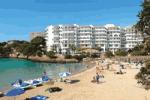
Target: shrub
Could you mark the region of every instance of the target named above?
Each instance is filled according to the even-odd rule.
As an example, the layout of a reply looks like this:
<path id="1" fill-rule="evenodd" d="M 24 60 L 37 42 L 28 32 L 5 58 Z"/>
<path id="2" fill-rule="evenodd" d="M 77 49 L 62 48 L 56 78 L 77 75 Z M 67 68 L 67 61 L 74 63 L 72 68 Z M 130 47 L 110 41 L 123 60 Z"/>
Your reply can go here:
<path id="1" fill-rule="evenodd" d="M 65 59 L 71 59 L 72 57 L 72 56 L 67 54 L 66 56 L 65 54 Z"/>
<path id="2" fill-rule="evenodd" d="M 97 58 L 101 56 L 95 53 L 94 53 L 92 54 L 91 55 L 92 58 Z"/>
<path id="3" fill-rule="evenodd" d="M 57 58 L 57 56 L 55 56 L 55 52 L 51 51 L 47 52 L 46 55 L 50 58 Z"/>
<path id="4" fill-rule="evenodd" d="M 105 54 L 106 57 L 110 58 L 114 56 L 112 52 L 111 51 L 107 51 Z"/>
<path id="5" fill-rule="evenodd" d="M 121 56 L 126 56 L 128 53 L 124 50 L 120 50 L 120 49 L 114 53 L 116 54 L 114 55 Z"/>
<path id="6" fill-rule="evenodd" d="M 82 61 L 84 57 L 85 58 L 87 56 L 84 55 L 76 55 L 72 57 L 78 60 L 78 61 Z"/>
<path id="7" fill-rule="evenodd" d="M 131 55 L 136 56 L 140 56 L 148 54 L 147 53 L 143 51 L 141 51 L 135 50 L 137 51 L 133 51 L 132 50 Z"/>
<path id="8" fill-rule="evenodd" d="M 40 58 L 42 56 L 42 52 L 41 51 L 37 51 L 36 55 L 37 54 Z"/>
<path id="9" fill-rule="evenodd" d="M 143 67 L 139 70 L 141 71 L 134 77 L 138 80 L 138 83 L 141 83 L 144 88 L 148 90 L 150 89 L 150 60 L 149 60 L 145 62 L 145 67 Z"/>

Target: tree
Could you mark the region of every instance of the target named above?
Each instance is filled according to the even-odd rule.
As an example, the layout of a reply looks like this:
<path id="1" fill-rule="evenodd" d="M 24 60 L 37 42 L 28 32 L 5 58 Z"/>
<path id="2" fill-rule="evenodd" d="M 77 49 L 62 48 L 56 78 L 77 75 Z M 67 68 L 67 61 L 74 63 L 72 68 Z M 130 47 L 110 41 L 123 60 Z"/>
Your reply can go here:
<path id="1" fill-rule="evenodd" d="M 57 54 L 57 45 L 53 44 L 52 47 L 52 51 L 56 52 Z"/>
<path id="2" fill-rule="evenodd" d="M 109 58 L 113 57 L 114 56 L 112 52 L 111 51 L 107 51 L 106 53 L 105 51 L 105 56 Z"/>
<path id="3" fill-rule="evenodd" d="M 74 55 L 76 48 L 77 47 L 73 44 L 69 44 L 69 48 L 72 52 Z"/>
<path id="4" fill-rule="evenodd" d="M 124 50 L 120 50 L 120 49 L 116 51 L 115 54 L 115 55 L 120 56 L 126 56 L 128 53 Z"/>
<path id="5" fill-rule="evenodd" d="M 8 55 L 12 53 L 12 49 L 8 46 L 6 47 L 0 47 L 0 54 L 3 56 L 10 56 Z"/>
<path id="6" fill-rule="evenodd" d="M 147 34 L 147 36 L 148 37 L 144 38 L 144 46 L 143 50 L 147 52 L 147 53 L 150 52 L 150 0 L 144 0 L 144 2 L 142 4 L 142 8 L 143 8 L 141 12 L 140 12 L 138 16 L 139 18 L 139 20 L 135 26 L 138 32 L 139 31 L 142 35 Z M 145 62 L 145 67 L 143 67 L 141 68 L 139 73 L 136 75 L 136 79 L 137 79 L 139 84 L 140 82 L 144 87 L 146 89 L 150 89 L 150 62 L 149 60 Z"/>
<path id="7" fill-rule="evenodd" d="M 29 56 L 36 55 L 36 50 L 34 46 L 30 44 L 24 44 L 24 46 L 22 46 L 22 50 L 23 48 L 22 52 L 25 56 L 26 54 L 26 56 L 28 60 Z"/>
<path id="8" fill-rule="evenodd" d="M 138 80 L 138 83 L 141 83 L 144 88 L 148 90 L 150 89 L 150 61 L 146 61 L 145 64 L 146 64 L 145 67 L 143 67 L 141 68 L 139 73 L 137 74 L 135 78 Z"/>
<path id="9" fill-rule="evenodd" d="M 102 50 L 102 49 L 99 45 L 98 47 L 96 44 L 94 49 L 99 51 L 99 54 Z"/>
<path id="10" fill-rule="evenodd" d="M 144 48 L 145 52 L 149 53 L 150 51 L 150 37 L 147 37 L 145 40 L 143 50 Z"/>
<path id="11" fill-rule="evenodd" d="M 144 48 L 144 45 L 142 44 L 140 45 L 135 46 L 131 51 L 130 49 L 130 54 L 134 56 L 142 56 L 147 55 L 147 53 Z"/>
<path id="12" fill-rule="evenodd" d="M 33 50 L 37 56 L 38 54 L 39 56 L 40 51 L 41 53 L 41 54 L 45 54 L 46 50 L 46 40 L 42 37 L 35 37 L 35 38 L 31 40 L 30 45 L 31 46 L 35 48 L 31 48 L 35 50 Z M 41 56 L 42 55 L 40 55 L 40 56 Z"/>
<path id="13" fill-rule="evenodd" d="M 57 58 L 57 56 L 56 56 L 54 51 L 50 51 L 45 54 L 50 58 Z"/>
<path id="14" fill-rule="evenodd" d="M 142 6 L 143 10 L 142 8 L 141 12 L 138 14 L 139 20 L 135 26 L 135 27 L 137 30 L 137 32 L 141 33 L 144 37 L 145 35 L 146 34 L 148 35 L 145 37 L 144 38 L 144 50 L 145 50 L 149 47 L 150 48 L 148 44 L 147 46 L 147 42 L 150 41 L 149 38 L 150 40 L 150 1 L 148 0 L 144 0 L 144 1 L 141 6 Z"/>
<path id="15" fill-rule="evenodd" d="M 62 49 L 61 48 L 57 49 L 59 50 L 59 54 L 62 54 Z"/>
<path id="16" fill-rule="evenodd" d="M 13 52 L 13 53 L 18 54 L 18 55 L 22 53 L 22 45 L 29 42 L 25 41 L 23 41 L 15 40 L 13 43 L 8 45 L 9 46 L 12 48 Z"/>
<path id="17" fill-rule="evenodd" d="M 139 20 L 135 26 L 137 30 L 138 31 L 142 33 L 142 34 L 147 33 L 145 34 L 150 35 L 150 1 L 148 0 L 144 0 L 144 1 L 141 6 L 142 6 L 143 10 L 142 8 L 142 11 L 138 14 Z"/>
<path id="18" fill-rule="evenodd" d="M 0 45 L 1 46 L 3 47 L 7 45 L 7 42 L 1 42 Z"/>

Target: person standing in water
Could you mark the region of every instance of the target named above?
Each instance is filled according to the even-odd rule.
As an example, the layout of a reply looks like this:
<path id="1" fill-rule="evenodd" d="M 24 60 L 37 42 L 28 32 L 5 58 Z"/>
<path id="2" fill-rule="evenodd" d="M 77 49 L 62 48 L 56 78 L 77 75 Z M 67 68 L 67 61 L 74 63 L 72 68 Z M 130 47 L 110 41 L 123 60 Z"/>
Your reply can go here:
<path id="1" fill-rule="evenodd" d="M 47 74 L 45 70 L 43 73 L 43 76 L 46 76 Z"/>

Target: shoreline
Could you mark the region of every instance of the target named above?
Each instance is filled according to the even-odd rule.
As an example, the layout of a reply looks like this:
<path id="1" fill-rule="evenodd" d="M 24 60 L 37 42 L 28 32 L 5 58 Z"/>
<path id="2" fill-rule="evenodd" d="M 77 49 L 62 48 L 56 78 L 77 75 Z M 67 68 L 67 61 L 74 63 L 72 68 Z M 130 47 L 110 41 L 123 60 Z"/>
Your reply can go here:
<path id="1" fill-rule="evenodd" d="M 78 82 L 71 84 L 66 84 L 63 82 L 56 81 L 53 85 L 51 84 L 45 84 L 45 85 L 28 90 L 23 94 L 16 97 L 17 100 L 24 100 L 25 98 L 29 98 L 38 95 L 42 95 L 47 96 L 50 98 L 47 100 L 101 100 L 145 100 L 150 100 L 150 96 L 149 91 L 147 91 L 143 88 L 137 84 L 137 80 L 135 79 L 135 75 L 138 73 L 139 69 L 132 69 L 128 67 L 126 67 L 128 68 L 123 70 L 127 72 L 125 74 L 121 75 L 114 74 L 114 71 L 110 70 L 102 70 L 102 74 L 104 75 L 104 82 L 99 84 L 95 83 L 92 83 L 91 81 L 93 77 L 96 73 L 96 69 L 97 65 L 96 64 L 96 59 L 95 62 L 93 61 L 90 62 L 94 64 L 91 64 L 92 67 L 87 67 L 87 69 L 72 75 L 68 77 L 68 79 L 73 80 L 79 80 Z M 49 88 L 51 87 L 58 87 L 62 89 L 63 90 L 59 92 L 49 93 L 48 91 L 44 91 Z M 117 64 L 118 63 L 113 63 L 110 65 L 112 68 L 116 68 Z M 12 99 L 11 97 L 2 97 L 0 100 L 3 100 Z M 102 63 L 101 63 L 97 66 L 101 67 L 102 65 Z"/>
<path id="2" fill-rule="evenodd" d="M 67 63 L 80 63 L 78 60 L 74 59 L 46 59 L 48 58 L 44 59 L 41 57 L 29 57 L 28 59 L 25 57 L 14 57 L 8 56 L 10 57 L 0 57 L 1 58 L 8 58 L 21 59 L 27 60 L 35 62 L 48 63 L 58 63 L 62 64 Z"/>
<path id="3" fill-rule="evenodd" d="M 83 64 L 83 66 L 86 66 L 85 68 L 81 68 L 80 70 L 77 71 L 73 71 L 71 72 L 71 76 L 68 77 L 71 77 L 78 74 L 81 73 L 89 69 L 94 68 L 92 66 L 95 66 L 95 65 L 93 65 L 93 63 L 88 62 L 88 65 L 85 63 L 84 62 L 79 62 L 79 63 Z M 10 87 L 4 87 L 4 88 L 1 88 L 0 92 L 5 92 L 11 88 L 11 86 Z M 53 78 L 55 80 L 59 80 L 60 78 L 56 77 Z M 67 63 L 60 63 L 60 64 L 67 64 Z M 10 58 L 10 57 L 6 57 L 6 58 Z M 17 58 L 14 58 L 14 59 L 17 59 Z M 35 61 L 36 63 L 37 61 Z M 23 59 L 23 58 L 20 58 Z M 87 66 L 89 66 L 87 67 Z M 30 59 L 29 60 L 30 60 Z M 32 61 L 32 60 L 31 60 Z M 34 62 L 34 61 L 33 61 Z M 78 63 L 78 62 L 77 63 Z M 30 79 L 29 79 L 30 80 Z"/>

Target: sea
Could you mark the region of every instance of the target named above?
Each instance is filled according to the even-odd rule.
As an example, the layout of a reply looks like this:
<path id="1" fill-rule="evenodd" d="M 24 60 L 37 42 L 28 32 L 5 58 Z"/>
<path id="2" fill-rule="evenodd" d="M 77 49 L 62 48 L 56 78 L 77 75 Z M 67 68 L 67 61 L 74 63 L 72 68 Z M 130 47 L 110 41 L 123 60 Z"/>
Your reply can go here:
<path id="1" fill-rule="evenodd" d="M 86 69 L 86 65 L 82 63 L 63 63 L 65 64 L 57 63 L 48 63 L 38 62 L 34 62 L 30 60 L 23 59 L 9 58 L 0 58 L 0 90 L 2 90 L 10 88 L 12 83 L 19 79 L 26 80 L 28 80 L 42 77 L 44 71 L 46 71 L 47 75 L 51 78 L 59 78 L 59 75 L 57 75 L 61 72 L 69 72 L 74 73 L 79 72 Z"/>

